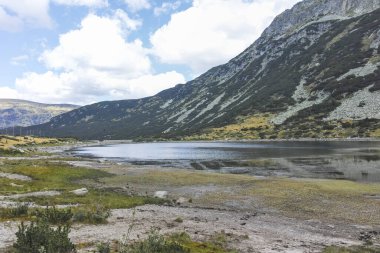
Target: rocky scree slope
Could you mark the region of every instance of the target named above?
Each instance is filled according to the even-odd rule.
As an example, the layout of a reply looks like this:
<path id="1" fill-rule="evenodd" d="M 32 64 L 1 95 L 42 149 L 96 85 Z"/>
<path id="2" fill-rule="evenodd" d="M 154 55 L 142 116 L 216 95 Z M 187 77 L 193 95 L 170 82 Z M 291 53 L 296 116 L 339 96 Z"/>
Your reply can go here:
<path id="1" fill-rule="evenodd" d="M 379 131 L 380 107 L 380 0 L 306 0 L 279 15 L 256 42 L 239 55 L 226 64 L 214 68 L 192 81 L 161 92 L 154 96 L 141 99 L 106 102 L 89 105 L 53 118 L 49 123 L 32 127 L 43 131 L 45 135 L 58 136 L 72 136 L 88 139 L 130 139 L 154 137 L 174 138 L 210 132 L 226 125 L 243 122 L 247 119 L 260 117 L 266 120 L 264 125 L 243 129 L 256 134 L 246 135 L 262 138 L 319 137 L 333 137 L 341 132 L 347 133 L 351 136 L 369 136 Z M 232 138 L 245 138 L 240 132 Z M 225 138 L 231 136 L 215 135 L 214 138 Z"/>
<path id="2" fill-rule="evenodd" d="M 44 104 L 21 100 L 7 99 L 0 99 L 0 128 L 4 128 L 16 126 L 28 126 L 40 124 L 47 122 L 52 118 L 63 113 L 73 110 L 78 108 L 78 106 L 72 105 L 66 105 L 64 104 L 60 105 Z"/>

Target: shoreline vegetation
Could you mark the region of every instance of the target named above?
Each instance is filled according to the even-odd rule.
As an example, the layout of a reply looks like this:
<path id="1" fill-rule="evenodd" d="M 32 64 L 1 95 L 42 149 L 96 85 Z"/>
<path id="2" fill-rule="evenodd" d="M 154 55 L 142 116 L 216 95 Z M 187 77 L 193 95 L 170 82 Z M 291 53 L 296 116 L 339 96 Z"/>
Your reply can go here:
<path id="1" fill-rule="evenodd" d="M 157 247 L 166 252 L 216 253 L 237 252 L 285 252 L 289 251 L 330 253 L 361 252 L 380 252 L 380 183 L 363 183 L 341 180 L 333 180 L 246 176 L 169 168 L 122 164 L 90 158 L 74 157 L 65 150 L 86 145 L 103 145 L 121 143 L 131 143 L 131 141 L 100 141 L 80 142 L 70 139 L 56 139 L 1 136 L 0 169 L 0 252 L 20 252 L 21 234 L 26 234 L 28 229 L 42 233 L 50 233 L 59 224 L 71 229 L 67 236 L 78 252 L 150 252 L 137 250 L 147 247 Z M 375 138 L 355 139 L 355 141 L 380 141 Z M 165 191 L 167 195 L 156 198 L 159 191 Z M 334 141 L 338 139 L 319 139 L 318 141 Z M 16 155 L 3 151 L 17 150 Z M 32 228 L 31 222 L 41 229 Z M 24 221 L 23 231 L 19 226 Z"/>

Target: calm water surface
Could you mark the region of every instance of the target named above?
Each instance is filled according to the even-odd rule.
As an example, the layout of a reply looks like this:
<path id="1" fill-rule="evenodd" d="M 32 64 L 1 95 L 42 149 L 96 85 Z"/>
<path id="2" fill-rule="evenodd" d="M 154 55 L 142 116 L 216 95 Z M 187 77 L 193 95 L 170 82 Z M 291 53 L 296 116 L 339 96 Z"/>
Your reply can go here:
<path id="1" fill-rule="evenodd" d="M 215 170 L 223 173 L 248 174 L 259 176 L 273 176 L 345 179 L 359 181 L 380 182 L 380 142 L 354 141 L 331 141 L 325 142 L 308 141 L 302 142 L 298 141 L 292 142 L 184 142 L 162 143 L 135 143 L 88 147 L 81 148 L 73 151 L 76 155 L 103 158 L 133 164 L 171 166 L 201 170 Z"/>

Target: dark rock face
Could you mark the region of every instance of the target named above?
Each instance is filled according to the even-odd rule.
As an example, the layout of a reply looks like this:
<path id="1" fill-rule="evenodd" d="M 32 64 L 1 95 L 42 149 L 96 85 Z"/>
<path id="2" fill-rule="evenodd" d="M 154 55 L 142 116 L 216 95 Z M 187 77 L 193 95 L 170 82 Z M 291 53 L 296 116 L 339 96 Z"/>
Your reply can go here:
<path id="1" fill-rule="evenodd" d="M 188 135 L 200 132 L 205 129 L 219 127 L 233 123 L 239 118 L 262 113 L 271 114 L 271 124 L 279 131 L 283 129 L 296 128 L 306 121 L 315 126 L 333 120 L 357 120 L 372 119 L 371 127 L 379 125 L 380 113 L 380 48 L 380 0 L 305 0 L 277 17 L 258 40 L 243 52 L 226 64 L 214 68 L 192 81 L 161 92 L 154 96 L 136 100 L 103 102 L 83 107 L 53 118 L 49 123 L 30 128 L 43 131 L 45 135 L 56 136 L 71 136 L 88 139 L 129 139 L 143 137 L 172 137 Z M 369 125 L 360 123 L 357 127 L 366 129 Z"/>

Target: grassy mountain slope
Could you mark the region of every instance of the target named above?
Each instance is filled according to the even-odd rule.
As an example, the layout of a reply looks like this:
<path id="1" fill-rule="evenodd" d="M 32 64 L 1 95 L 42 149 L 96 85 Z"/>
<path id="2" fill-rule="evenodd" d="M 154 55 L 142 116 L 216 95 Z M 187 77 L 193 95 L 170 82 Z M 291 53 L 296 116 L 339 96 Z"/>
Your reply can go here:
<path id="1" fill-rule="evenodd" d="M 241 54 L 226 64 L 214 68 L 192 81 L 161 92 L 155 96 L 134 100 L 103 102 L 83 107 L 56 117 L 48 123 L 30 128 L 43 131 L 44 135 L 53 136 L 72 136 L 89 139 L 185 138 L 192 139 L 263 138 L 378 136 L 380 127 L 380 8 L 380 1 L 374 0 L 359 1 L 354 0 L 348 1 L 351 5 L 346 5 L 347 1 L 323 1 L 309 0 L 296 5 L 293 9 L 280 15 L 255 43 Z M 354 4 L 364 4 L 377 10 L 367 13 L 356 13 L 359 7 Z M 314 16 L 307 18 L 303 13 L 309 14 L 311 7 L 324 13 L 331 11 L 329 15 L 312 12 Z M 295 20 L 290 28 L 286 23 Z M 344 12 L 338 2 L 346 8 Z M 335 13 L 341 16 L 331 16 Z"/>

